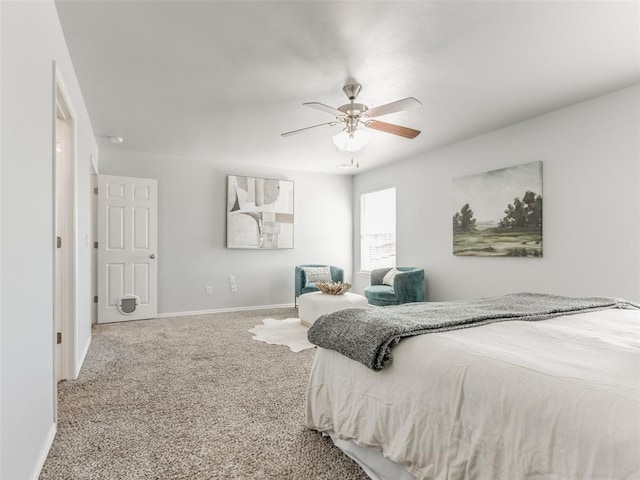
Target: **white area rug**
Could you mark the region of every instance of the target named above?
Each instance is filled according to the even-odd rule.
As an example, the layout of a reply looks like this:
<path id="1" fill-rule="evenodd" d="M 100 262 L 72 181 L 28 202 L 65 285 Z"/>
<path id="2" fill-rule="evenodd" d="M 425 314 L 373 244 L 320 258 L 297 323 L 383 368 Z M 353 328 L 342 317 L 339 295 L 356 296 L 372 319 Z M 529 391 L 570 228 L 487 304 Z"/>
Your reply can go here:
<path id="1" fill-rule="evenodd" d="M 253 334 L 252 339 L 270 344 L 288 346 L 292 352 L 298 352 L 316 346 L 308 341 L 307 336 L 308 329 L 300 323 L 300 318 L 289 318 L 282 320 L 268 318 L 263 320 L 263 325 L 258 325 L 248 331 Z"/>

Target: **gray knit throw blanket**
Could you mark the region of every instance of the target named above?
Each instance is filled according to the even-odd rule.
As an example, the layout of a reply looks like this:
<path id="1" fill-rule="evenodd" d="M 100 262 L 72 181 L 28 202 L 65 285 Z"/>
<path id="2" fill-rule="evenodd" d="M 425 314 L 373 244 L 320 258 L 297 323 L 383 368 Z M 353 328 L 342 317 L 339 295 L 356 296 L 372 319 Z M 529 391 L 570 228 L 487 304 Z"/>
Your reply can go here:
<path id="1" fill-rule="evenodd" d="M 404 337 L 479 326 L 495 322 L 515 320 L 537 321 L 564 315 L 582 313 L 612 308 L 631 309 L 640 309 L 640 305 L 620 299 L 603 297 L 566 297 L 544 294 L 520 293 L 495 297 L 455 302 L 437 302 L 415 303 L 375 308 L 349 308 L 319 317 L 307 333 L 309 341 L 320 347 L 334 350 L 363 364 L 374 371 L 380 371 L 392 363 L 392 349 Z"/>

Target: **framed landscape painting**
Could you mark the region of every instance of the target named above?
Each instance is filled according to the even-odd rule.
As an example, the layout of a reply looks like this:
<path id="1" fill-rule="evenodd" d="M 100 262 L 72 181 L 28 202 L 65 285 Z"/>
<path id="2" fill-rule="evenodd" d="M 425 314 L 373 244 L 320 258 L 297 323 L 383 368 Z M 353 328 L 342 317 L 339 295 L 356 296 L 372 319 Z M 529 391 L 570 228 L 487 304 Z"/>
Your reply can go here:
<path id="1" fill-rule="evenodd" d="M 542 257 L 542 161 L 528 163 L 460 178 L 453 180 L 454 213 L 453 218 L 453 254 L 460 256 Z"/>
<path id="2" fill-rule="evenodd" d="M 294 228 L 294 188 L 293 181 L 242 176 L 228 175 L 227 180 L 227 248 L 252 249 L 293 249 Z"/>

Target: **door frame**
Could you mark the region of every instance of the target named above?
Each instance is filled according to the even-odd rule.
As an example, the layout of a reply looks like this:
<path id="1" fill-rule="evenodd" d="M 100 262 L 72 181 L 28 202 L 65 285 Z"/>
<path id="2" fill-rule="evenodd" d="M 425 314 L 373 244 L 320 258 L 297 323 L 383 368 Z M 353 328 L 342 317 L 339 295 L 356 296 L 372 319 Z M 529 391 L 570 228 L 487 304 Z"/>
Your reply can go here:
<path id="1" fill-rule="evenodd" d="M 53 371 L 55 391 L 54 396 L 55 414 L 57 419 L 57 386 L 58 378 L 63 379 L 73 378 L 75 374 L 76 344 L 76 323 L 77 313 L 76 309 L 77 249 L 76 235 L 77 231 L 77 131 L 77 117 L 60 71 L 57 67 L 57 63 L 53 61 L 53 101 L 52 170 L 52 210 L 53 220 L 52 224 L 53 274 Z M 69 254 L 66 259 L 66 265 L 69 278 L 69 286 L 68 293 L 65 299 L 67 316 L 58 323 L 58 292 L 56 250 L 56 241 L 58 226 L 56 220 L 59 199 L 62 194 L 68 195 L 70 208 L 69 214 L 70 232 L 68 239 L 63 239 L 69 247 Z M 57 180 L 56 157 L 56 147 L 58 132 L 56 121 L 59 108 L 68 116 L 71 138 L 69 143 L 70 161 L 70 180 L 71 188 L 65 192 L 61 192 Z M 62 362 L 58 365 L 57 352 L 57 341 L 58 324 L 63 335 L 62 350 Z"/>
<path id="2" fill-rule="evenodd" d="M 91 304 L 91 321 L 93 326 L 98 323 L 98 304 L 96 300 L 98 295 L 98 250 L 97 246 L 98 238 L 98 193 L 97 195 L 99 169 L 92 154 L 91 159 L 90 173 L 91 183 L 91 228 Z"/>

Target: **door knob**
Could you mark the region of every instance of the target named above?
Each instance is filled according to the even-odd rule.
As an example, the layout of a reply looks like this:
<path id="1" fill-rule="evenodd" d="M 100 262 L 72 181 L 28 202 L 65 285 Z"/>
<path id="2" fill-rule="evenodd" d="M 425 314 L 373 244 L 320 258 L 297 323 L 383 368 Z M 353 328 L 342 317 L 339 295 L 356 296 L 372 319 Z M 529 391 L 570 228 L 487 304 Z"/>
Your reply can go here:
<path id="1" fill-rule="evenodd" d="M 154 259 L 156 258 L 155 254 L 151 254 L 149 257 L 149 258 Z"/>

